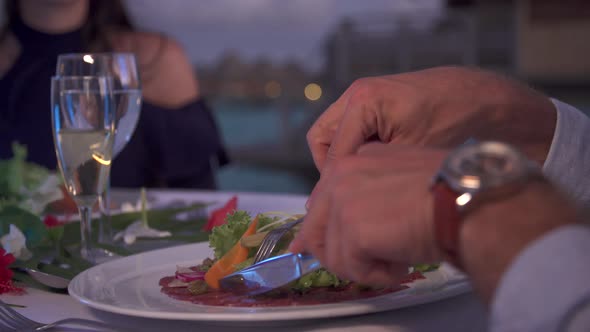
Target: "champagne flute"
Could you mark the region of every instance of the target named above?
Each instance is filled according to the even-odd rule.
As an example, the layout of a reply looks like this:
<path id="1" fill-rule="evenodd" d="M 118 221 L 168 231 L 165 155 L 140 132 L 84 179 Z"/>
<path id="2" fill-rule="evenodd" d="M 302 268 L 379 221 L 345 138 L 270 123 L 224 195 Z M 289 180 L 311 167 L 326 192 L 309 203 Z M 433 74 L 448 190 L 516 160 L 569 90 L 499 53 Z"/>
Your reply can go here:
<path id="1" fill-rule="evenodd" d="M 105 76 L 54 76 L 51 81 L 51 98 L 52 130 L 59 167 L 65 182 L 66 188 L 78 206 L 80 216 L 81 244 L 80 255 L 86 260 L 92 263 L 99 262 L 101 251 L 95 249 L 92 244 L 92 233 L 91 220 L 92 208 L 105 188 L 111 164 L 115 121 L 112 88 L 112 78 Z"/>
<path id="2" fill-rule="evenodd" d="M 113 77 L 113 95 L 116 107 L 115 116 L 115 134 L 113 152 L 113 159 L 126 145 L 132 136 L 139 118 L 142 98 L 140 81 L 135 56 L 131 53 L 71 53 L 58 56 L 56 75 L 107 75 Z M 110 181 L 107 180 L 107 185 L 105 191 L 99 198 L 99 205 L 101 213 L 101 222 L 99 226 L 99 242 L 108 243 L 112 241 L 112 230 L 110 220 Z"/>

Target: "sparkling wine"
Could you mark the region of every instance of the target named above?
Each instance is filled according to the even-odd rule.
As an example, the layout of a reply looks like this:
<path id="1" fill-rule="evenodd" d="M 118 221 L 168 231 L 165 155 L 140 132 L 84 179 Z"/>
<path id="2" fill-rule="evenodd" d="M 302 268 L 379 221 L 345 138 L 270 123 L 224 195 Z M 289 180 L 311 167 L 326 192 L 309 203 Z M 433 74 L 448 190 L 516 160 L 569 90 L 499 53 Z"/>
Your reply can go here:
<path id="1" fill-rule="evenodd" d="M 111 150 L 113 142 L 112 133 L 106 130 L 92 130 L 62 129 L 57 134 L 56 148 L 60 167 L 65 180 L 68 191 L 79 205 L 89 206 L 93 204 L 104 190 L 108 178 L 111 162 Z"/>

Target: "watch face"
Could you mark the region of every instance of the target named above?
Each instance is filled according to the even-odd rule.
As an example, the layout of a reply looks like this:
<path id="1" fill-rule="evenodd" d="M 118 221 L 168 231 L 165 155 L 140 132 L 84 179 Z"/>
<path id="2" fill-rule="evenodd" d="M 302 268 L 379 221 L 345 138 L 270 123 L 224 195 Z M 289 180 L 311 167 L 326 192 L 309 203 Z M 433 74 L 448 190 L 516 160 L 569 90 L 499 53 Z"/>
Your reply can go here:
<path id="1" fill-rule="evenodd" d="M 504 184 L 520 177 L 526 173 L 528 168 L 528 162 L 526 158 L 515 149 L 506 144 L 497 142 L 484 142 L 466 145 L 461 147 L 455 151 L 449 156 L 443 169 L 446 178 L 449 183 L 454 189 L 472 191 L 488 188 Z"/>
<path id="2" fill-rule="evenodd" d="M 496 154 L 492 153 L 486 153 L 482 151 L 474 151 L 470 156 L 463 156 L 467 158 L 456 159 L 452 165 L 459 173 L 468 175 L 481 176 L 499 176 L 510 172 L 510 169 L 514 167 L 514 160 L 510 159 L 507 155 Z"/>

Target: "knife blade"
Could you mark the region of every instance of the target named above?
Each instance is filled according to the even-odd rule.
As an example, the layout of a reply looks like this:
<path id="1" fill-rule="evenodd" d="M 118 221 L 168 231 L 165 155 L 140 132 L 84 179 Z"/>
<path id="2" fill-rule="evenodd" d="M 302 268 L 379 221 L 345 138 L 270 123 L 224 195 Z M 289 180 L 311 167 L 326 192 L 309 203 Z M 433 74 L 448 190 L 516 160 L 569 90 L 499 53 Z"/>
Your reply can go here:
<path id="1" fill-rule="evenodd" d="M 236 272 L 225 277 L 220 280 L 220 289 L 243 295 L 258 295 L 286 285 L 295 280 L 309 273 L 321 268 L 319 261 L 309 254 L 301 254 L 289 253 L 272 257 L 244 269 Z"/>

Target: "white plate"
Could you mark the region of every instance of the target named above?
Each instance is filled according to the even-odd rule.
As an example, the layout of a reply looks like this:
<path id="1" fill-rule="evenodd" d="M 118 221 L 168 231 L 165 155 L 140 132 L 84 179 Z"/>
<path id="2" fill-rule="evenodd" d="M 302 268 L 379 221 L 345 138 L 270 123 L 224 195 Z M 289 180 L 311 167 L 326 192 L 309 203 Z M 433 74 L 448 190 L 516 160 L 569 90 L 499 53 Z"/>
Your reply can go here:
<path id="1" fill-rule="evenodd" d="M 427 279 L 417 281 L 411 284 L 409 289 L 369 299 L 331 304 L 268 308 L 247 308 L 198 305 L 173 299 L 160 292 L 159 279 L 165 276 L 173 274 L 177 265 L 186 265 L 199 263 L 203 259 L 211 255 L 211 250 L 206 243 L 197 243 L 147 252 L 115 260 L 89 269 L 75 277 L 69 285 L 69 294 L 79 301 L 93 308 L 119 314 L 151 318 L 184 320 L 235 322 L 251 322 L 312 319 L 372 313 L 406 307 L 451 297 L 469 291 L 470 287 L 464 276 L 444 265 L 438 271 L 427 273 Z"/>
<path id="2" fill-rule="evenodd" d="M 464 276 L 444 264 L 439 271 L 427 274 L 427 279 L 414 282 L 407 290 L 369 299 L 331 304 L 267 308 L 249 308 L 206 306 L 175 300 L 160 292 L 158 282 L 162 277 L 174 274 L 177 265 L 199 264 L 204 258 L 212 256 L 212 252 L 207 243 L 197 243 L 147 252 L 123 258 L 96 266 L 76 276 L 69 285 L 69 291 L 72 296 L 90 307 L 114 313 L 142 317 L 181 320 L 207 321 L 219 323 L 260 322 L 311 319 L 372 313 L 406 307 L 452 297 L 471 290 L 469 284 Z M 159 202 L 165 203 L 177 200 L 215 202 L 210 209 L 220 206 L 234 195 L 238 194 L 238 209 L 248 210 L 251 214 L 269 211 L 281 211 L 293 213 L 301 213 L 305 211 L 304 206 L 307 197 L 299 195 L 267 194 L 253 193 L 164 191 L 155 193 Z"/>

